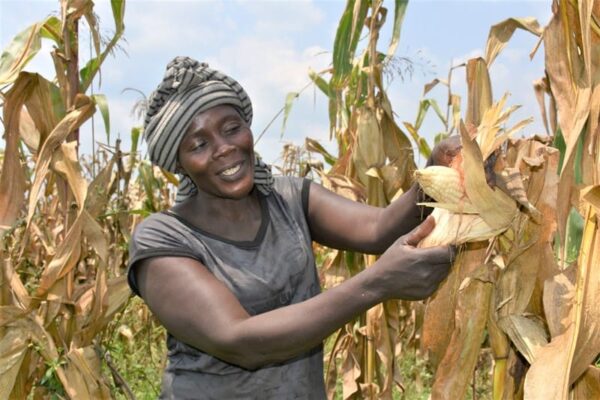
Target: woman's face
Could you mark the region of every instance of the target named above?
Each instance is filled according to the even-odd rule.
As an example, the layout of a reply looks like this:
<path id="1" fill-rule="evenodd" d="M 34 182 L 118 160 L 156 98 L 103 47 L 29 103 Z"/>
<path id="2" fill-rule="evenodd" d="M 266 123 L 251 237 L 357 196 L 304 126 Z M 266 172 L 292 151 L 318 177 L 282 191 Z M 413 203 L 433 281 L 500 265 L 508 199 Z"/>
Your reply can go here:
<path id="1" fill-rule="evenodd" d="M 199 191 L 221 198 L 239 199 L 250 193 L 254 183 L 254 157 L 252 132 L 245 121 L 234 107 L 227 105 L 220 105 L 200 113 L 194 117 L 181 142 L 178 151 L 178 158 L 180 166 L 195 183 Z"/>

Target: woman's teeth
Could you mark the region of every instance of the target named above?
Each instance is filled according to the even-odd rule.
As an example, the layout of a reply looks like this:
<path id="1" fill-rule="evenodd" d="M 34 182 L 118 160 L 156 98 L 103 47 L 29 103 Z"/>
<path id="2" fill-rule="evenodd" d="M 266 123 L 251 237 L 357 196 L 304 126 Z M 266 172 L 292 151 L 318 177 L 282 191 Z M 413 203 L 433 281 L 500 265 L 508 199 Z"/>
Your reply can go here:
<path id="1" fill-rule="evenodd" d="M 221 171 L 221 175 L 228 176 L 230 176 L 236 173 L 240 170 L 241 166 L 240 164 L 237 165 L 231 168 L 227 169 L 222 172 Z"/>

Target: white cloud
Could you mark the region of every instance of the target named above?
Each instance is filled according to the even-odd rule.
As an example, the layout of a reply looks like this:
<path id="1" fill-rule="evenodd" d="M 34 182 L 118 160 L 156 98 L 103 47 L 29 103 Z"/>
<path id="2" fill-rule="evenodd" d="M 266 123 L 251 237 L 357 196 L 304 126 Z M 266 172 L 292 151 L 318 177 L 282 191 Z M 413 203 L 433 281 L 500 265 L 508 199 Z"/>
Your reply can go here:
<path id="1" fill-rule="evenodd" d="M 249 1 L 239 2 L 242 6 L 242 12 L 246 12 L 250 19 L 255 19 L 254 26 L 255 32 L 261 35 L 272 36 L 275 31 L 278 34 L 301 33 L 314 27 L 318 27 L 324 18 L 323 11 L 316 6 L 313 1 L 274 1 L 268 2 L 268 7 L 265 6 L 265 2 Z"/>

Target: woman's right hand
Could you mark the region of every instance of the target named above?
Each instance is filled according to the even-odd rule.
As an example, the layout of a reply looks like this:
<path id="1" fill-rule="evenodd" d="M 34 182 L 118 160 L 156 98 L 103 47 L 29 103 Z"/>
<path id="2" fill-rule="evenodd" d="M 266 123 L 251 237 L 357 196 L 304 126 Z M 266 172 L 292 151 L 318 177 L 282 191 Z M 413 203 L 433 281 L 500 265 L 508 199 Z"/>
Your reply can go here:
<path id="1" fill-rule="evenodd" d="M 387 299 L 419 300 L 431 296 L 448 274 L 454 257 L 455 249 L 451 246 L 443 246 L 427 248 L 416 248 L 417 244 L 430 233 L 435 226 L 435 220 L 429 216 L 425 221 L 407 234 L 401 237 L 385 251 L 373 267 L 376 281 L 381 282 L 380 287 L 383 291 L 382 295 Z"/>

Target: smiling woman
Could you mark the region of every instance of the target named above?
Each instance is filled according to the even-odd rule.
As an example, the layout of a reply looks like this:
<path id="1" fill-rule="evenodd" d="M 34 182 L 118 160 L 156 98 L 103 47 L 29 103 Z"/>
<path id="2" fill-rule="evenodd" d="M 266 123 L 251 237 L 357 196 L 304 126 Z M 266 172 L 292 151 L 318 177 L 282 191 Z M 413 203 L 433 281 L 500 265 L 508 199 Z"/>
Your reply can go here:
<path id="1" fill-rule="evenodd" d="M 168 331 L 169 360 L 163 379 L 162 398 L 255 399 L 324 399 L 322 340 L 355 316 L 382 301 L 393 298 L 420 299 L 431 295 L 448 272 L 453 252 L 447 247 L 417 249 L 414 245 L 434 227 L 430 218 L 411 232 L 422 220 L 423 212 L 416 204 L 418 191 L 415 186 L 385 209 L 352 202 L 304 179 L 287 177 L 272 177 L 269 169 L 254 153 L 251 129 L 252 106 L 246 93 L 235 80 L 192 59 L 177 56 L 167 67 L 165 78 L 151 97 L 144 132 L 152 162 L 181 176 L 181 182 L 175 207 L 145 219 L 136 229 L 131 240 L 128 278 L 132 290 L 142 297 Z M 327 246 L 369 253 L 384 253 L 374 265 L 338 286 L 321 294 L 312 247 L 313 240 Z"/>
<path id="2" fill-rule="evenodd" d="M 178 158 L 180 169 L 186 173 L 196 184 L 204 195 L 198 197 L 229 197 L 238 198 L 247 194 L 253 186 L 253 169 L 254 163 L 253 140 L 251 131 L 239 112 L 234 107 L 227 105 L 221 105 L 201 113 L 194 117 L 179 147 Z"/>

